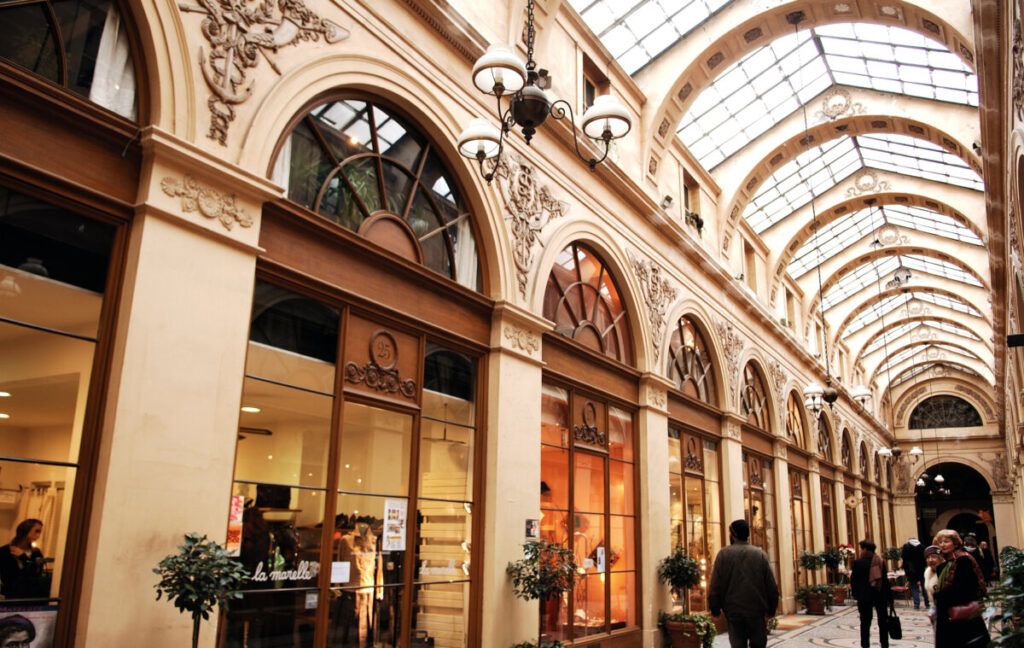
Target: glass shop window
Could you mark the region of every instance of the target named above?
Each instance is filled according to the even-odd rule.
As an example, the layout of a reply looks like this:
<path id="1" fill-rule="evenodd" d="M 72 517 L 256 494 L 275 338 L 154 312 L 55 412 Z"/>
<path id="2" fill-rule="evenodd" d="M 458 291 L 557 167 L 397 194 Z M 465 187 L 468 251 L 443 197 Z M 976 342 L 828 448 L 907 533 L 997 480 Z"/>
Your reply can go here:
<path id="1" fill-rule="evenodd" d="M 345 357 L 338 340 L 343 310 L 260 281 L 256 287 L 237 450 L 229 546 L 253 575 L 241 601 L 232 604 L 226 620 L 226 646 L 308 646 L 319 629 L 330 647 L 422 645 L 468 646 L 474 476 L 476 360 L 428 341 L 425 346 L 420 410 L 353 397 L 342 399 L 335 386 L 338 357 Z M 322 570 L 331 571 L 325 587 L 318 580 Z"/>
<path id="2" fill-rule="evenodd" d="M 561 598 L 541 603 L 540 635 L 549 641 L 572 641 L 637 625 L 636 527 L 633 448 L 634 436 L 632 414 L 620 408 L 555 385 L 544 384 L 542 400 L 541 538 L 571 548 L 581 572 L 573 590 Z"/>
<path id="3" fill-rule="evenodd" d="M 73 494 L 79 475 L 79 448 L 87 431 L 85 421 L 101 317 L 116 228 L 90 219 L 0 186 L 0 440 L 0 543 L 0 619 L 13 612 L 31 618 L 39 637 L 51 636 L 61 603 L 62 577 L 77 553 L 66 554 Z"/>

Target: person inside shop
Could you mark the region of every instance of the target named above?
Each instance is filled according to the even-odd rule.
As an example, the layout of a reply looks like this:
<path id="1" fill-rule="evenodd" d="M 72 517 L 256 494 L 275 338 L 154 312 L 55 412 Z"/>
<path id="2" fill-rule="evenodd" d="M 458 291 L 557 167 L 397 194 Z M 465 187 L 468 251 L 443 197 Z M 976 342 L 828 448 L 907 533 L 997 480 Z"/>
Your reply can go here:
<path id="1" fill-rule="evenodd" d="M 19 614 L 15 614 L 0 619 L 0 648 L 30 648 L 32 642 L 36 637 L 36 630 L 34 625 L 31 620 Z"/>
<path id="2" fill-rule="evenodd" d="M 0 546 L 0 593 L 7 599 L 34 598 L 47 598 L 49 594 L 49 580 L 44 571 L 44 558 L 42 553 L 35 545 L 41 535 L 43 526 L 41 520 L 29 518 L 20 522 L 16 528 L 15 536 L 8 545 Z"/>

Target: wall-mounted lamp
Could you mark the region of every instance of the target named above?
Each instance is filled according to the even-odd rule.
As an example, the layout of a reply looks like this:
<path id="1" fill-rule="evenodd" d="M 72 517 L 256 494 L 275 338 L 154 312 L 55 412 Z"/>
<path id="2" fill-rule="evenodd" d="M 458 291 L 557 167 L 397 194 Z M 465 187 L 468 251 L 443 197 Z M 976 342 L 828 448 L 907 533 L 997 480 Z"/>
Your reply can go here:
<path id="1" fill-rule="evenodd" d="M 745 273 L 741 272 L 734 276 L 734 278 L 738 281 L 743 281 L 745 278 Z"/>
<path id="2" fill-rule="evenodd" d="M 671 195 L 665 195 L 660 203 L 660 208 L 664 210 L 669 208 L 673 204 L 674 200 Z"/>

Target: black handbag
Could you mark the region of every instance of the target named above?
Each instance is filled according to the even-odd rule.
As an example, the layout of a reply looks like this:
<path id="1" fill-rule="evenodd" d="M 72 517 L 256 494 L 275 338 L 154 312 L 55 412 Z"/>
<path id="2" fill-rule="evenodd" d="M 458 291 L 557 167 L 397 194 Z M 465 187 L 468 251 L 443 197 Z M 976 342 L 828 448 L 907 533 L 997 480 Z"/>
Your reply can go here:
<path id="1" fill-rule="evenodd" d="M 902 628 L 900 619 L 897 615 L 892 602 L 889 605 L 889 615 L 887 621 L 887 630 L 891 639 L 896 640 L 902 640 Z"/>

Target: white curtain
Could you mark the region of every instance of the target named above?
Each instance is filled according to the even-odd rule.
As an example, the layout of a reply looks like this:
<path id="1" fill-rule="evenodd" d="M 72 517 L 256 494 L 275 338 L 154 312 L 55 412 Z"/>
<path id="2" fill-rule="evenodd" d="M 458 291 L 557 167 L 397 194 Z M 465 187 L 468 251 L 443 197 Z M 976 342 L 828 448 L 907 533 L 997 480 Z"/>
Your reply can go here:
<path id="1" fill-rule="evenodd" d="M 472 289 L 478 289 L 476 284 L 478 267 L 477 251 L 468 213 L 463 214 L 458 222 L 456 234 L 457 238 L 456 259 L 456 279 L 459 283 Z"/>
<path id="2" fill-rule="evenodd" d="M 288 196 L 289 185 L 290 181 L 291 158 L 292 138 L 290 135 L 285 140 L 275 161 L 272 171 L 271 178 L 272 182 L 281 186 L 285 189 L 285 196 Z"/>
<path id="3" fill-rule="evenodd" d="M 129 119 L 135 120 L 137 116 L 136 93 L 136 82 L 129 44 L 115 3 L 111 2 L 106 18 L 101 38 L 89 97 L 92 101 Z"/>

